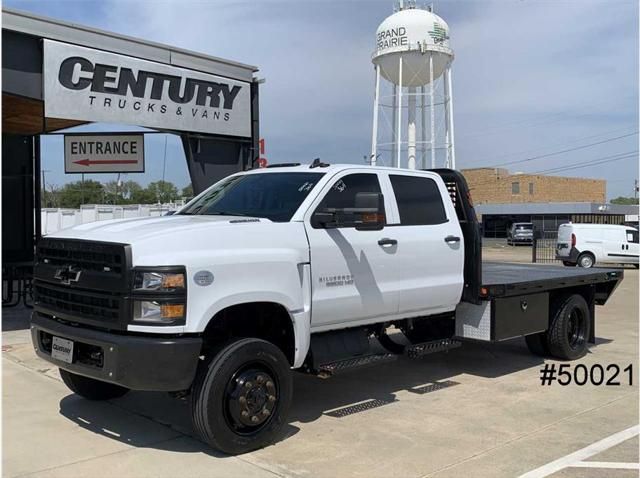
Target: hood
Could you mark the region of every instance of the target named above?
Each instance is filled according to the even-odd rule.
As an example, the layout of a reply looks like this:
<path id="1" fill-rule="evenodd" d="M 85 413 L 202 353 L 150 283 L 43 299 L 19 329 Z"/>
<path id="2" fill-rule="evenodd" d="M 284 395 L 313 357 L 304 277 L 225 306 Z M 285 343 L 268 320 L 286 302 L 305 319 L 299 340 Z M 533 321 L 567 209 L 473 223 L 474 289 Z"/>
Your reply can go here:
<path id="1" fill-rule="evenodd" d="M 200 215 L 173 215 L 167 216 L 100 221 L 75 226 L 46 236 L 54 238 L 68 238 L 108 242 L 125 243 L 129 244 L 152 238 L 156 240 L 160 237 L 173 235 L 178 231 L 182 234 L 197 233 L 204 230 L 211 230 L 211 228 L 230 227 L 246 224 L 272 223 L 269 219 L 238 216 Z"/>

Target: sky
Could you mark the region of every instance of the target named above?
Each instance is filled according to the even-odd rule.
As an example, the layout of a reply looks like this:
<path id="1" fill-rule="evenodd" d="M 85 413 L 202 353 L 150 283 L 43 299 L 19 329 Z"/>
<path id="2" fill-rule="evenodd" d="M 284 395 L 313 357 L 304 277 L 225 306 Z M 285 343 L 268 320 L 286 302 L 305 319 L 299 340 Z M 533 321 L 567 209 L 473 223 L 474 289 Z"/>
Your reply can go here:
<path id="1" fill-rule="evenodd" d="M 634 180 L 638 178 L 638 0 L 433 0 L 434 10 L 448 22 L 455 59 L 453 66 L 454 112 L 457 168 L 500 166 L 515 172 L 539 172 L 633 152 L 628 158 L 557 173 L 563 175 L 607 179 L 607 197 L 633 196 Z M 377 27 L 393 10 L 393 0 L 197 1 L 104 0 L 100 1 L 48 0 L 44 1 L 4 0 L 6 6 L 259 66 L 258 76 L 267 80 L 260 88 L 260 126 L 269 162 L 309 162 L 318 156 L 327 163 L 361 163 L 370 150 L 373 106 L 374 73 L 371 61 Z M 47 137 L 43 143 L 43 163 L 48 182 L 59 185 L 78 178 L 63 173 L 62 137 Z M 162 178 L 166 135 L 146 136 L 146 174 L 127 176 L 143 184 Z M 165 177 L 181 187 L 189 182 L 181 145 L 174 135 L 167 138 Z M 122 130 L 122 125 L 94 125 L 89 129 Z"/>

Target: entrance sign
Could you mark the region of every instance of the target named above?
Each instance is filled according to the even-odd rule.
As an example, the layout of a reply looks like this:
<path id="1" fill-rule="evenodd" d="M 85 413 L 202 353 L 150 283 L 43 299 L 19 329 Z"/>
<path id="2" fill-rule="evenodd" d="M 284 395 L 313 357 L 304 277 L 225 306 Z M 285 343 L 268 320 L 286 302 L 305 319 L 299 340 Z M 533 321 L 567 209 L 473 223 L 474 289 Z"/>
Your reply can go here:
<path id="1" fill-rule="evenodd" d="M 119 135 L 115 134 L 89 135 L 81 134 L 67 134 L 64 138 L 65 173 L 144 173 L 144 134 Z"/>
<path id="2" fill-rule="evenodd" d="M 95 122 L 108 122 L 144 126 L 154 128 L 244 137 L 251 138 L 251 99 L 249 83 L 164 64 L 45 39 L 44 44 L 44 107 L 45 117 Z"/>

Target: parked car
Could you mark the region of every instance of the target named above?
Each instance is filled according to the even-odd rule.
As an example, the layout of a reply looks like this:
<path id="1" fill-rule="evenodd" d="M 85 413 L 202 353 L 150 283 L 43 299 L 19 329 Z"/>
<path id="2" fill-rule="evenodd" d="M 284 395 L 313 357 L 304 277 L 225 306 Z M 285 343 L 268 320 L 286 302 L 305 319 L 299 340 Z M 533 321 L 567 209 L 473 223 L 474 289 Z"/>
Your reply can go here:
<path id="1" fill-rule="evenodd" d="M 513 223 L 509 229 L 507 235 L 507 241 L 508 245 L 515 245 L 519 243 L 532 244 L 533 240 L 533 223 Z"/>
<path id="2" fill-rule="evenodd" d="M 556 250 L 556 258 L 562 261 L 565 266 L 573 266 L 577 265 L 587 268 L 592 267 L 597 263 L 608 263 L 633 264 L 637 269 L 639 265 L 639 234 L 638 229 L 628 226 L 601 224 L 577 224 L 567 223 L 559 226 Z"/>

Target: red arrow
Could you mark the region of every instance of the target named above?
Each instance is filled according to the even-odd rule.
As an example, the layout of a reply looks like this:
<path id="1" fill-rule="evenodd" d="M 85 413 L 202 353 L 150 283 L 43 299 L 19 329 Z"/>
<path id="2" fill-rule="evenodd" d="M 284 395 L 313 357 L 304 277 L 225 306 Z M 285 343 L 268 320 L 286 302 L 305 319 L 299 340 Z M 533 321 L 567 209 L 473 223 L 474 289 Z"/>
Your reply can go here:
<path id="1" fill-rule="evenodd" d="M 83 160 L 74 161 L 75 164 L 79 164 L 84 166 L 88 166 L 96 164 L 135 164 L 139 161 L 135 160 L 91 160 L 87 159 L 81 159 Z"/>

